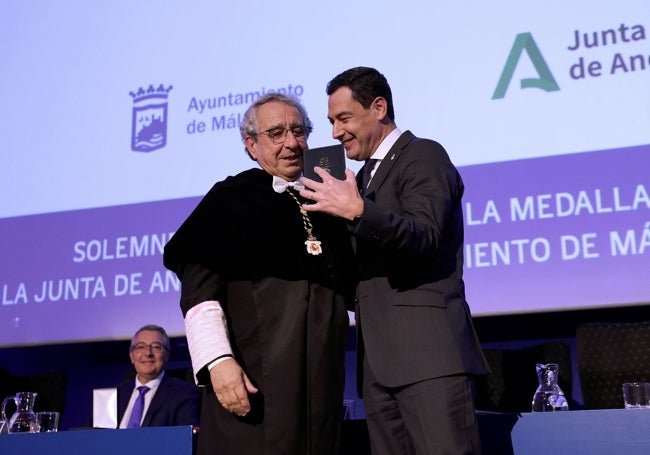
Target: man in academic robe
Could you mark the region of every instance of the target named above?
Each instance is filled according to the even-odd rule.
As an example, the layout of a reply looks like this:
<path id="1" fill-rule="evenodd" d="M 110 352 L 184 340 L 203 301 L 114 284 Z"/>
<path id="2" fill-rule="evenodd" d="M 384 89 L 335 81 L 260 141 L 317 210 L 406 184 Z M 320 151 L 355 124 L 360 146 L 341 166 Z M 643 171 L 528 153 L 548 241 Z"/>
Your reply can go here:
<path id="1" fill-rule="evenodd" d="M 240 130 L 247 154 L 260 165 L 215 184 L 165 247 L 164 264 L 182 280 L 181 303 L 192 362 L 198 382 L 206 385 L 198 441 L 198 454 L 338 454 L 344 385 L 344 363 L 348 326 L 346 301 L 352 295 L 356 276 L 349 234 L 343 221 L 325 214 L 307 215 L 301 208 L 298 179 L 302 172 L 303 159 L 312 125 L 303 106 L 294 99 L 280 94 L 270 94 L 259 98 L 246 112 Z"/>

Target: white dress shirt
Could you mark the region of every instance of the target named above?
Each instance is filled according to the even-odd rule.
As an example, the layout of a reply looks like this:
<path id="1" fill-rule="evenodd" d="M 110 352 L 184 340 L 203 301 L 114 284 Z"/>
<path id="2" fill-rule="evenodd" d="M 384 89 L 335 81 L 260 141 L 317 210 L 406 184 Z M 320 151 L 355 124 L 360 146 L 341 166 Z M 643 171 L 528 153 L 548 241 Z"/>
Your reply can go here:
<path id="1" fill-rule="evenodd" d="M 144 384 L 141 383 L 136 376 L 133 391 L 126 409 L 120 423 L 119 428 L 126 428 L 134 405 L 139 395 L 138 387 L 144 385 L 150 388 L 144 396 L 144 407 L 142 415 L 143 420 L 147 412 L 150 404 L 158 388 L 165 373 L 163 371 L 158 377 Z"/>

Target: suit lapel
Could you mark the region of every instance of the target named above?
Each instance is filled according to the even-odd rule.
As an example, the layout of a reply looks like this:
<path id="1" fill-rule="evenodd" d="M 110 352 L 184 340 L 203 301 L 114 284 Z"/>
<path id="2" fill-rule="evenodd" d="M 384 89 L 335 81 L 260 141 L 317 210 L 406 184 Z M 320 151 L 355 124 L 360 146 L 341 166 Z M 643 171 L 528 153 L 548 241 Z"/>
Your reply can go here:
<path id="1" fill-rule="evenodd" d="M 117 423 L 118 427 L 123 417 L 129 402 L 131 395 L 133 391 L 135 380 L 126 382 L 119 385 L 117 395 L 118 399 L 117 408 L 118 413 L 117 418 Z"/>
<path id="2" fill-rule="evenodd" d="M 367 189 L 366 194 L 368 196 L 375 192 L 381 185 L 398 159 L 402 151 L 415 137 L 410 131 L 405 131 L 398 139 L 388 152 L 383 160 L 379 164 L 377 169 Z M 357 176 L 357 180 L 358 182 L 361 176 Z"/>
<path id="3" fill-rule="evenodd" d="M 155 395 L 154 395 L 144 418 L 142 422 L 142 426 L 150 426 L 152 418 L 163 405 L 166 399 L 169 392 L 169 385 L 168 376 L 164 375 L 162 380 L 157 389 Z"/>

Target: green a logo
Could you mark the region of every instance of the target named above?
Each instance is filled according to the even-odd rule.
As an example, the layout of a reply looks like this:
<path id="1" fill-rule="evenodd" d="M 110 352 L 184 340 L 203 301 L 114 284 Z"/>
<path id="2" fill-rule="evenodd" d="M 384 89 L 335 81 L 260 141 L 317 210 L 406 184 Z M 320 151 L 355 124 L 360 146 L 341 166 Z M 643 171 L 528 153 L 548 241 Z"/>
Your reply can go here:
<path id="1" fill-rule="evenodd" d="M 497 99 L 504 98 L 507 89 L 523 51 L 526 51 L 539 76 L 538 78 L 526 78 L 521 80 L 521 88 L 539 88 L 549 92 L 554 91 L 558 91 L 559 87 L 556 82 L 541 53 L 534 40 L 531 33 L 521 33 L 517 35 L 494 93 L 492 99 Z"/>

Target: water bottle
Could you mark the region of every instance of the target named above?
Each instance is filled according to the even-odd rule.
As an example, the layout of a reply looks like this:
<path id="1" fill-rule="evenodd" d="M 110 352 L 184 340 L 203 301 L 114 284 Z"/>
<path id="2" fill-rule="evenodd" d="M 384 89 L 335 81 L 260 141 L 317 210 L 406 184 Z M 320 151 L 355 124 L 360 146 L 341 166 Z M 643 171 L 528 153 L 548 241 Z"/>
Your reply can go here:
<path id="1" fill-rule="evenodd" d="M 558 384 L 558 376 L 559 368 L 558 364 L 549 363 L 551 364 L 536 364 L 536 370 L 539 384 L 533 397 L 532 404 L 532 412 L 545 412 L 569 410 L 568 403 L 561 389 Z"/>

